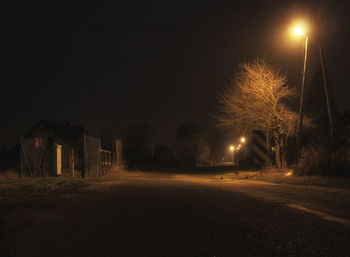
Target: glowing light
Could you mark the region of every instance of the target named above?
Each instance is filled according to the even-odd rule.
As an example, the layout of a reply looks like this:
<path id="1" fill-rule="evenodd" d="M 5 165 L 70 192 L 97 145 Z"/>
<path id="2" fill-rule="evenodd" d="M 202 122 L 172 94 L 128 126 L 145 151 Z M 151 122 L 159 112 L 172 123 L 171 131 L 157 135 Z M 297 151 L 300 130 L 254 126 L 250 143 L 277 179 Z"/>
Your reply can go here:
<path id="1" fill-rule="evenodd" d="M 245 143 L 246 140 L 245 137 L 241 137 L 240 141 L 243 143 Z"/>
<path id="2" fill-rule="evenodd" d="M 294 27 L 294 34 L 298 36 L 300 36 L 305 35 L 305 34 L 301 28 L 300 27 L 296 27 L 295 29 Z"/>
<path id="3" fill-rule="evenodd" d="M 232 144 L 230 147 L 231 152 L 232 150 L 233 152 L 235 148 Z"/>
<path id="4" fill-rule="evenodd" d="M 307 37 L 312 28 L 312 24 L 310 20 L 307 18 L 298 18 L 291 21 L 286 32 L 288 42 L 292 42 L 295 41 L 299 42 Z M 294 43 L 291 45 L 295 45 Z"/>
<path id="5" fill-rule="evenodd" d="M 293 37 L 299 38 L 302 36 L 306 36 L 309 32 L 310 27 L 310 23 L 305 20 L 306 19 L 296 19 L 291 23 L 289 28 L 290 28 L 291 35 L 293 35 Z"/>
<path id="6" fill-rule="evenodd" d="M 292 171 L 290 171 L 286 173 L 285 176 L 292 176 Z"/>

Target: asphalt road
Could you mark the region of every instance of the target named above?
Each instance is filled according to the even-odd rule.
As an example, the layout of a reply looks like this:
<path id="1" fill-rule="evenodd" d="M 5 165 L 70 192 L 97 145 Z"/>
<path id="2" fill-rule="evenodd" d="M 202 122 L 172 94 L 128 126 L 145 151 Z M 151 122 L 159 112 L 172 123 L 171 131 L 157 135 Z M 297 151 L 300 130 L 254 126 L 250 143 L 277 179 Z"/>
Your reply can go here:
<path id="1" fill-rule="evenodd" d="M 85 256 L 163 256 L 217 256 L 350 256 L 350 191 L 346 190 L 299 186 L 289 186 L 242 180 L 238 181 L 222 181 L 200 176 L 182 176 L 144 175 L 137 174 L 92 186 L 78 193 L 57 195 L 28 201 L 2 211 L 2 223 L 1 256 L 54 256 Z"/>

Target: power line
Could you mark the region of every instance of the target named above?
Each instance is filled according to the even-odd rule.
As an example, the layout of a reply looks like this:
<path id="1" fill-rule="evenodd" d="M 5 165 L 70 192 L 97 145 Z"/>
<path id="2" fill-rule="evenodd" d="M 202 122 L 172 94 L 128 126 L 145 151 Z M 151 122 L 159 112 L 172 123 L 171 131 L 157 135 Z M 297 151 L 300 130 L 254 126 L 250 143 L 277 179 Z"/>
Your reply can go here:
<path id="1" fill-rule="evenodd" d="M 235 31 L 242 30 L 254 30 L 255 28 L 240 27 L 222 26 L 211 26 L 203 27 L 205 26 L 182 25 L 129 25 L 123 24 L 125 25 L 119 25 L 108 23 L 91 23 L 70 21 L 66 20 L 51 19 L 28 17 L 6 17 L 5 19 L 8 21 L 18 23 L 26 23 L 56 25 L 70 25 L 75 26 L 95 28 L 102 29 L 117 29 L 121 30 L 126 29 L 149 30 L 237 30 Z"/>

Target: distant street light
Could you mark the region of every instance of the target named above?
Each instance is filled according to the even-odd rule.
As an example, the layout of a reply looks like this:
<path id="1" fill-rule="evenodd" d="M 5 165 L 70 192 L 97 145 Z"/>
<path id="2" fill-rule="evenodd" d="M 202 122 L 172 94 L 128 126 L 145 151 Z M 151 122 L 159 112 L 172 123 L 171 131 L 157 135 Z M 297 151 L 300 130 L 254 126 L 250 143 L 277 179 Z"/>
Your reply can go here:
<path id="1" fill-rule="evenodd" d="M 238 172 L 239 166 L 239 151 L 240 149 L 246 141 L 245 137 L 241 137 L 240 140 L 241 143 L 239 144 L 235 147 L 234 145 L 230 145 L 229 150 L 231 151 L 232 165 L 235 165 L 235 162 L 236 162 L 236 168 Z M 236 152 L 235 156 L 234 157 L 234 152 L 235 150 Z M 235 157 L 236 161 L 234 159 L 234 158 Z"/>
<path id="2" fill-rule="evenodd" d="M 306 72 L 307 59 L 308 47 L 308 35 L 305 30 L 297 26 L 294 30 L 294 34 L 298 36 L 304 36 L 305 40 L 304 44 L 304 60 L 302 76 L 301 92 L 300 97 L 299 111 L 298 116 L 296 134 L 296 155 L 295 159 L 296 163 L 296 169 L 297 167 L 298 161 L 301 144 L 302 125 L 303 121 L 303 109 L 304 95 L 304 91 Z"/>

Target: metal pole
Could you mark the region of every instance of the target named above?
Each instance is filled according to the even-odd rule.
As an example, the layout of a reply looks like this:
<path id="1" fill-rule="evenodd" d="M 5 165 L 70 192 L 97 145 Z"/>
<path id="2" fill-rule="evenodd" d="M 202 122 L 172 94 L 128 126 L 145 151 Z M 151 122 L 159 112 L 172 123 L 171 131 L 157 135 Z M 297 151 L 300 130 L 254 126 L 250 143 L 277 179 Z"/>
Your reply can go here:
<path id="1" fill-rule="evenodd" d="M 235 151 L 231 150 L 231 154 L 232 164 L 234 167 L 234 152 Z"/>
<path id="2" fill-rule="evenodd" d="M 323 50 L 320 42 L 319 44 L 319 49 L 321 66 L 323 78 L 323 83 L 324 87 L 325 95 L 327 106 L 328 116 L 330 129 L 331 145 L 331 164 L 333 167 L 334 159 L 334 134 L 333 121 L 332 116 L 330 103 L 329 96 L 327 81 L 326 76 L 325 66 L 323 54 Z"/>
<path id="3" fill-rule="evenodd" d="M 22 137 L 21 135 L 20 140 L 20 153 L 19 151 L 20 157 L 19 173 L 19 178 L 21 178 L 23 174 L 24 166 L 23 168 L 24 164 L 23 151 L 22 145 L 23 147 Z"/>
<path id="4" fill-rule="evenodd" d="M 84 131 L 84 134 L 82 136 L 82 143 L 81 156 L 82 154 L 81 159 L 81 167 L 82 165 L 81 171 L 81 175 L 84 179 L 86 176 L 86 167 L 87 169 L 86 164 L 86 136 Z"/>
<path id="5" fill-rule="evenodd" d="M 303 70 L 302 77 L 302 83 L 301 88 L 300 101 L 298 119 L 297 123 L 296 140 L 296 168 L 297 168 L 299 156 L 299 152 L 301 147 L 302 125 L 303 121 L 303 114 L 304 108 L 303 110 L 304 94 L 305 81 L 306 73 L 307 60 L 308 46 L 308 35 L 305 35 L 305 49 Z"/>

